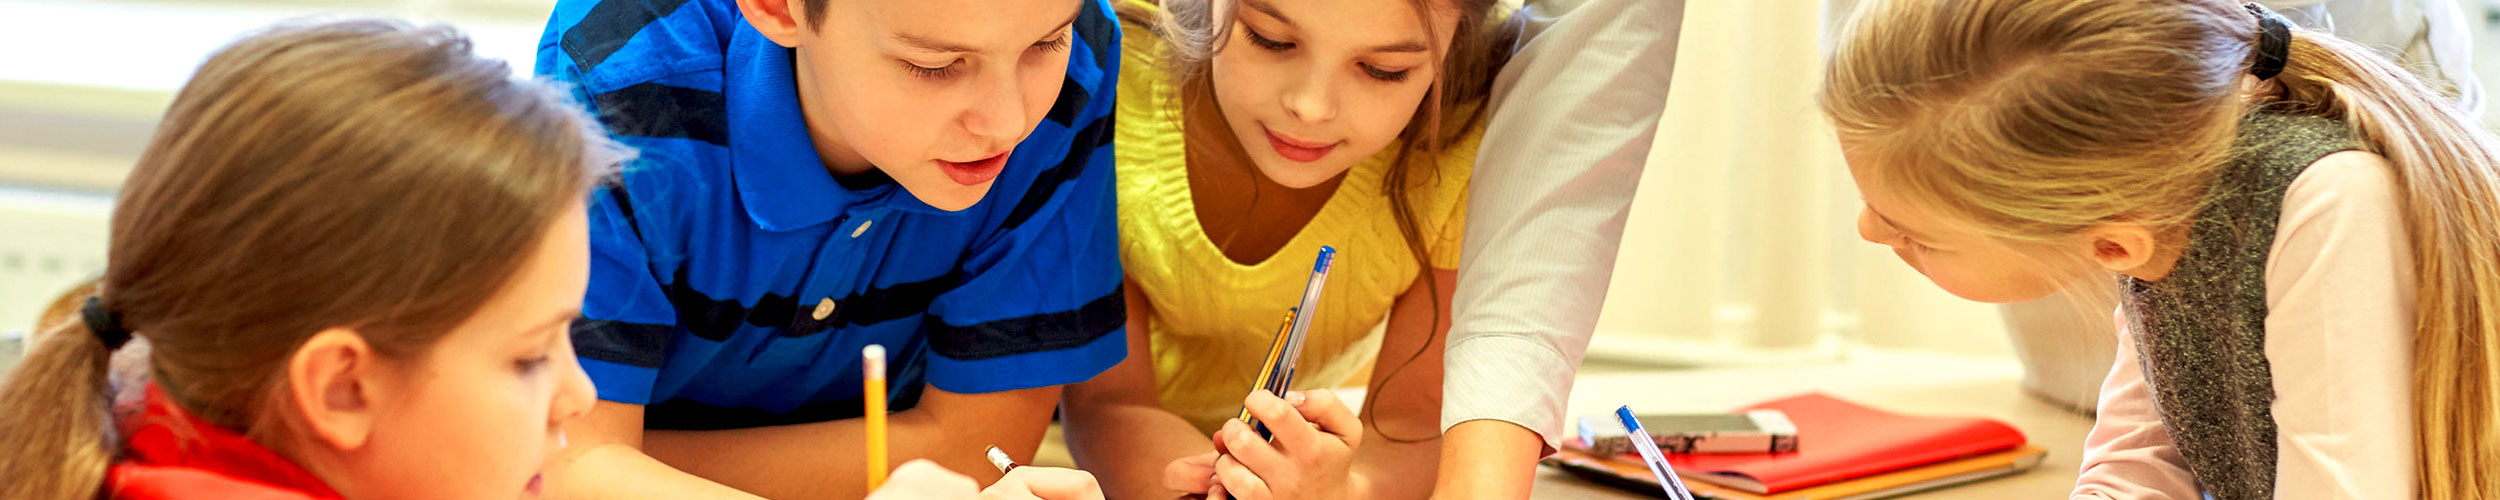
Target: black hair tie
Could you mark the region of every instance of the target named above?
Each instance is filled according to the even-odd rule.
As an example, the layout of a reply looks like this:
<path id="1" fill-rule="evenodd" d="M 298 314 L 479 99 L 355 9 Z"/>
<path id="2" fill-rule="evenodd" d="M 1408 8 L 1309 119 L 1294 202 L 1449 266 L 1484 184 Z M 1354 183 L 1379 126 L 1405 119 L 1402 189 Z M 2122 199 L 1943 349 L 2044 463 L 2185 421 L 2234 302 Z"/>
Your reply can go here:
<path id="1" fill-rule="evenodd" d="M 2271 79 L 2280 74 L 2287 64 L 2292 40 L 2291 23 L 2278 13 L 2260 4 L 2254 2 L 2244 4 L 2245 8 L 2258 19 L 2259 31 L 2256 59 L 2250 71 L 2252 75 L 2261 80 Z"/>
<path id="2" fill-rule="evenodd" d="M 81 309 L 84 322 L 92 333 L 110 350 L 117 349 L 127 343 L 132 337 L 132 333 L 124 328 L 120 323 L 118 314 L 113 313 L 103 305 L 98 297 L 91 296 L 85 302 Z"/>

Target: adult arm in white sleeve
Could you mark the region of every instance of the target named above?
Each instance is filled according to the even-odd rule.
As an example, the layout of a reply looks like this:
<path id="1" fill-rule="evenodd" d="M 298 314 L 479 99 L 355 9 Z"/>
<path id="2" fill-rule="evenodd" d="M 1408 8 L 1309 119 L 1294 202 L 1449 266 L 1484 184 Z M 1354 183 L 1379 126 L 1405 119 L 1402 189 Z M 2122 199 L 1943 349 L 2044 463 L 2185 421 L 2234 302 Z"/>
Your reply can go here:
<path id="1" fill-rule="evenodd" d="M 1497 80 L 1488 126 L 1475 166 L 1445 366 L 1443 424 L 1446 433 L 1438 493 L 1443 498 L 1524 498 L 1537 461 L 1559 442 L 1569 391 L 1608 287 L 1626 216 L 1663 112 L 1684 5 L 1683 0 L 1589 0 L 1584 2 L 1532 1 L 1524 12 L 1531 33 Z"/>

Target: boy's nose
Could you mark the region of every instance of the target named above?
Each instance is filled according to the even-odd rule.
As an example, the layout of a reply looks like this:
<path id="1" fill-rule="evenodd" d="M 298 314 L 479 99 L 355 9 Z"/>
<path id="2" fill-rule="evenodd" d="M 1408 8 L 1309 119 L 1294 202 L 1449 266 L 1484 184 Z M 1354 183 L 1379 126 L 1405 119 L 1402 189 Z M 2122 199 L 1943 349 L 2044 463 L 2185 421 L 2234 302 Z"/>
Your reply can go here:
<path id="1" fill-rule="evenodd" d="M 962 118 L 962 124 L 966 131 L 985 142 L 995 144 L 1012 144 L 1021 137 L 1029 126 L 1024 101 L 1024 89 L 1014 72 L 988 76 L 976 91 L 977 96 Z"/>

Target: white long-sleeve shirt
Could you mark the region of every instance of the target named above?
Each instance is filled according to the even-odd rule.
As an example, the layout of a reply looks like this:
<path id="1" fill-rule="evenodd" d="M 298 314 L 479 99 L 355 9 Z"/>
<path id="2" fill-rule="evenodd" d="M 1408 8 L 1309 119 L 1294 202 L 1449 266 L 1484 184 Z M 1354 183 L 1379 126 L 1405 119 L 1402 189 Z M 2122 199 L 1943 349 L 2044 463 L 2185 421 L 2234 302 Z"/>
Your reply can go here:
<path id="1" fill-rule="evenodd" d="M 1527 3 L 1531 34 L 1496 80 L 1490 117 L 1474 170 L 1445 367 L 1443 428 L 1480 418 L 1507 421 L 1541 433 L 1549 449 L 1559 444 L 1568 394 L 1603 303 L 1629 208 L 1664 109 L 1684 0 L 1532 0 Z"/>
<path id="2" fill-rule="evenodd" d="M 2394 499 L 2415 497 L 2411 377 L 2415 303 L 2414 268 L 2392 165 L 2377 155 L 2349 150 L 2321 158 L 2295 179 L 2287 193 L 2266 270 L 2267 309 L 2265 350 L 2276 396 L 2271 412 L 2278 427 L 2275 496 L 2279 499 Z M 2154 407 L 2128 322 L 2121 320 L 2116 361 L 2103 386 L 2097 420 L 2087 439 L 2080 476 L 2073 499 L 2197 499 L 2201 494 Z"/>

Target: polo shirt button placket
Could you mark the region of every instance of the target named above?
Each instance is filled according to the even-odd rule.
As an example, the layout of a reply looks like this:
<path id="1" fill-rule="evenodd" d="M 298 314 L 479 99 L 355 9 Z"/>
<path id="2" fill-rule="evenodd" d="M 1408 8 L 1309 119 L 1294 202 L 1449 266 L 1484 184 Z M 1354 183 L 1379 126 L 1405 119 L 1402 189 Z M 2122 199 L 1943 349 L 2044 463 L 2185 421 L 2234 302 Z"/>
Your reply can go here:
<path id="1" fill-rule="evenodd" d="M 829 320 L 840 307 L 833 297 L 828 296 L 821 299 L 810 313 L 810 317 L 817 322 L 824 322 Z M 873 220 L 864 219 L 850 233 L 850 239 L 856 239 L 863 235 L 871 227 Z"/>

